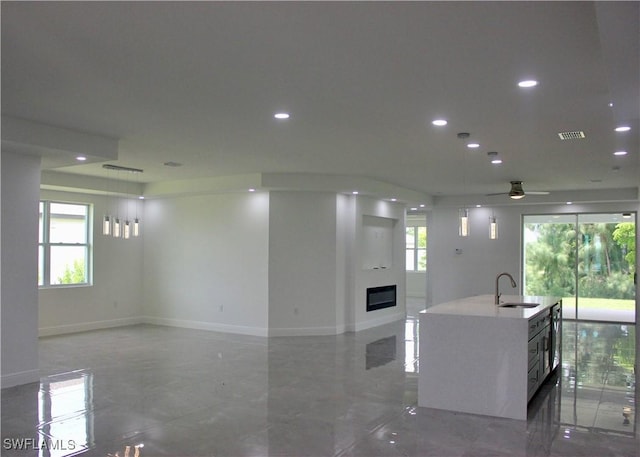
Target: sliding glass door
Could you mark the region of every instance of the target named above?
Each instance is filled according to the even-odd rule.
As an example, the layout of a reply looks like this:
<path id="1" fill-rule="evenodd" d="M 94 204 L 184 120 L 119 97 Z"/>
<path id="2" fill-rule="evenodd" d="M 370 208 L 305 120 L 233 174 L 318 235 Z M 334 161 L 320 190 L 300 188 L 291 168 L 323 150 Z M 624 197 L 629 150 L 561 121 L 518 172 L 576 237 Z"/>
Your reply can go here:
<path id="1" fill-rule="evenodd" d="M 601 213 L 601 214 L 525 215 L 523 221 L 523 290 L 526 295 L 550 295 L 563 297 L 563 318 L 570 319 L 609 322 L 622 322 L 635 323 L 635 290 L 636 222 L 634 213 Z"/>
<path id="2" fill-rule="evenodd" d="M 578 299 L 577 318 L 581 320 L 622 322 L 635 323 L 635 248 L 636 232 L 634 215 L 630 214 L 625 215 L 617 214 L 578 214 L 578 232 L 579 236 L 578 251 Z"/>
<path id="3" fill-rule="evenodd" d="M 575 317 L 576 311 L 576 244 L 577 240 L 576 231 L 576 215 L 525 215 L 523 221 L 523 294 L 528 295 L 549 295 L 563 298 L 563 314 L 565 318 L 569 316 Z"/>

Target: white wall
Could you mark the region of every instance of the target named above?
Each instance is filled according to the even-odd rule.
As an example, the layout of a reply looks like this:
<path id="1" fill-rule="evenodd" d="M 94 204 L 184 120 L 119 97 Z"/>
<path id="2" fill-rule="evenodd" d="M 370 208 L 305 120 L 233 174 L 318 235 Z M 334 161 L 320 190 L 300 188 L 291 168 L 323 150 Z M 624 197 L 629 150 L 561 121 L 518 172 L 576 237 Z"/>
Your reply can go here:
<path id="1" fill-rule="evenodd" d="M 345 331 L 355 322 L 355 309 L 353 305 L 355 295 L 353 285 L 355 280 L 353 254 L 355 239 L 355 199 L 343 194 L 337 194 L 336 199 L 336 264 L 335 268 L 336 282 L 336 328 L 338 333 Z"/>
<path id="2" fill-rule="evenodd" d="M 266 336 L 268 332 L 268 271 L 269 195 L 260 192 L 205 195 L 153 200 L 146 200 L 144 216 L 145 223 L 144 240 L 144 320 L 153 323 Z"/>
<path id="3" fill-rule="evenodd" d="M 92 243 L 93 257 L 93 282 L 92 286 L 40 288 L 39 297 L 39 334 L 43 336 L 132 324 L 141 322 L 142 304 L 143 238 L 116 239 L 102 235 L 101 217 L 106 213 L 106 205 L 112 213 L 118 202 L 120 216 L 128 213 L 132 219 L 136 214 L 136 206 L 141 220 L 141 228 L 143 236 L 146 222 L 142 216 L 143 202 L 137 200 L 117 199 L 87 194 L 43 190 L 39 196 L 43 199 L 66 202 L 87 203 L 93 205 Z"/>
<path id="4" fill-rule="evenodd" d="M 534 214 L 596 212 L 621 212 L 638 211 L 639 207 L 637 203 L 603 203 L 564 205 L 512 205 L 493 208 L 499 224 L 499 239 L 489 240 L 489 219 L 492 209 L 486 208 L 474 208 L 470 210 L 470 236 L 466 238 L 458 237 L 458 209 L 451 207 L 434 207 L 428 220 L 428 285 L 431 295 L 428 306 L 467 296 L 483 294 L 493 294 L 495 290 L 495 278 L 497 274 L 505 271 L 510 273 L 517 279 L 518 285 L 517 293 L 521 293 L 521 219 L 523 214 Z M 507 293 L 508 283 L 501 284 L 502 291 Z M 461 253 L 457 254 L 455 249 L 460 249 Z"/>
<path id="5" fill-rule="evenodd" d="M 336 303 L 338 280 L 336 273 L 337 261 L 337 231 L 336 194 L 320 192 L 297 192 L 273 191 L 270 194 L 269 239 L 269 335 L 336 334 L 337 309 L 345 304 Z"/>
<path id="6" fill-rule="evenodd" d="M 1 241 L 1 311 L 1 384 L 3 388 L 39 380 L 38 363 L 38 297 L 37 274 L 38 212 L 40 177 L 40 159 L 32 156 L 1 152 L 1 218 L 2 222 Z"/>
<path id="7" fill-rule="evenodd" d="M 40 335 L 48 335 L 143 322 L 260 335 L 333 334 L 362 329 L 403 318 L 405 314 L 404 211 L 401 205 L 369 198 L 323 192 L 228 193 L 145 200 L 141 216 L 143 235 L 140 239 L 120 240 L 102 236 L 100 221 L 106 207 L 114 207 L 113 199 L 87 194 L 43 190 L 40 197 L 53 200 L 91 203 L 94 209 L 94 261 L 93 286 L 42 289 L 40 293 Z M 385 248 L 385 257 L 393 256 L 388 269 L 382 270 L 364 269 L 364 221 L 368 217 L 385 222 L 391 249 Z M 396 283 L 398 306 L 366 313 L 366 288 Z"/>

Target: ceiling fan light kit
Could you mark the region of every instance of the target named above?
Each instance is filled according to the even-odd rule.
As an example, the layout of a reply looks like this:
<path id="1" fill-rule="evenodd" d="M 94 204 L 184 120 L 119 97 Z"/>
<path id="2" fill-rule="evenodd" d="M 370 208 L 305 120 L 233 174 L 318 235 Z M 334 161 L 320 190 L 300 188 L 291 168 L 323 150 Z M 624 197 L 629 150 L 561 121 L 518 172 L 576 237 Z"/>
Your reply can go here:
<path id="1" fill-rule="evenodd" d="M 509 197 L 513 199 L 521 199 L 525 197 L 525 193 L 522 187 L 522 181 L 511 181 L 511 189 L 509 192 Z"/>

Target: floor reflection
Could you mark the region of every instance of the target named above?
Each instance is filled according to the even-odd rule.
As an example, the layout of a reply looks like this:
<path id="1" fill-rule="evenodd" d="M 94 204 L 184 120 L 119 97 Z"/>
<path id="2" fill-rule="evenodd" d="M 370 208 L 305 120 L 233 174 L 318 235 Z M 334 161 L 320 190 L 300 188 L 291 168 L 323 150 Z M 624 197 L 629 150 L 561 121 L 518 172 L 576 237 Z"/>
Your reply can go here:
<path id="1" fill-rule="evenodd" d="M 574 321 L 564 321 L 563 326 L 562 401 L 562 422 L 569 425 L 635 435 L 637 426 L 635 418 L 636 380 L 634 371 L 635 357 L 635 325 Z"/>
<path id="2" fill-rule="evenodd" d="M 418 323 L 416 316 L 408 319 L 355 333 L 332 336 L 264 338 L 145 325 L 41 339 L 40 349 L 42 382 L 2 390 L 2 440 L 37 439 L 50 445 L 48 449 L 3 446 L 2 457 L 57 457 L 77 455 L 122 457 L 239 455 L 354 456 L 573 456 L 638 455 L 639 445 L 635 399 L 635 326 L 564 321 L 563 330 L 564 364 L 531 401 L 527 422 L 417 407 Z"/>
<path id="3" fill-rule="evenodd" d="M 397 340 L 396 335 L 391 335 L 393 336 L 386 337 L 367 344 L 366 347 L 366 368 L 367 370 L 390 363 L 396 359 L 396 350 Z"/>
<path id="4" fill-rule="evenodd" d="M 39 422 L 37 429 L 39 437 L 37 447 L 40 457 L 60 457 L 74 455 L 84 452 L 94 445 L 93 402 L 93 374 L 83 371 L 74 371 L 44 378 L 41 380 L 38 401 Z"/>

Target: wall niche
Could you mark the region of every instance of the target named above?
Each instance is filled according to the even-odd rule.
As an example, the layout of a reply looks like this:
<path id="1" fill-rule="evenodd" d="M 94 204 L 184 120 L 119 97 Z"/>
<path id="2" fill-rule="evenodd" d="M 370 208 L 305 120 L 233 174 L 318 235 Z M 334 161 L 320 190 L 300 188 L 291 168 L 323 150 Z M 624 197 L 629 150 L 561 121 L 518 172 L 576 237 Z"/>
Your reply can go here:
<path id="1" fill-rule="evenodd" d="M 397 220 L 395 219 L 379 217 L 375 216 L 363 215 L 362 226 L 362 268 L 366 270 L 381 269 L 391 268 L 393 261 L 393 233 Z"/>

